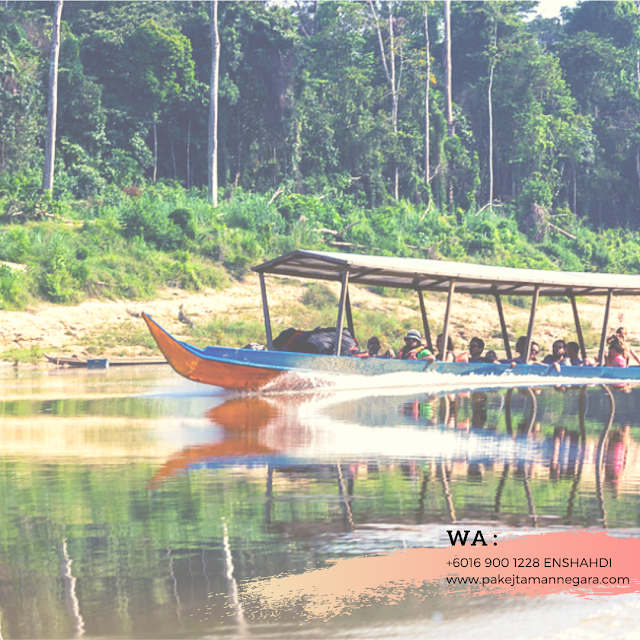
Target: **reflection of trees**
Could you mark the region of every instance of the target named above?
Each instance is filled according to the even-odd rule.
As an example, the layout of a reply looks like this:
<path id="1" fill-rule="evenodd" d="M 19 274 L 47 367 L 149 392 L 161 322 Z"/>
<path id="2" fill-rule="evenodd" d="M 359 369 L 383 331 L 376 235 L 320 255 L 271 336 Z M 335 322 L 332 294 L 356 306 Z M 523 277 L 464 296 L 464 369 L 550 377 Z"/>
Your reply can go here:
<path id="1" fill-rule="evenodd" d="M 608 469 L 610 477 L 616 474 L 612 474 L 613 461 L 606 459 L 607 445 L 615 413 L 615 400 L 611 391 L 608 387 L 603 387 L 609 399 L 610 407 L 610 415 L 605 427 L 602 432 L 599 440 L 596 455 L 596 487 L 599 507 L 602 520 L 602 526 L 606 527 L 607 519 L 605 504 L 603 481 L 603 476 Z M 618 444 L 618 438 L 615 438 L 614 444 Z"/>
<path id="2" fill-rule="evenodd" d="M 635 447 L 627 426 L 614 425 L 617 404 L 629 402 L 614 389 L 584 388 L 577 390 L 519 391 L 432 395 L 378 402 L 380 423 L 452 438 L 461 448 L 439 456 L 426 449 L 400 458 L 382 454 L 359 459 L 335 457 L 300 461 L 286 459 L 287 446 L 318 436 L 308 424 L 297 422 L 296 408 L 280 400 L 265 407 L 255 398 L 236 398 L 215 408 L 209 417 L 224 428 L 222 440 L 183 449 L 182 465 L 148 490 L 150 479 L 159 473 L 157 463 L 81 464 L 69 460 L 44 464 L 7 459 L 0 464 L 0 514 L 1 522 L 0 595 L 4 636 L 78 635 L 80 619 L 88 635 L 133 635 L 152 619 L 148 632 L 188 635 L 197 616 L 218 619 L 243 579 L 303 570 L 336 555 L 336 540 L 354 541 L 367 529 L 386 532 L 397 527 L 470 521 L 532 526 L 560 522 L 568 526 L 635 522 L 640 498 L 624 488 L 624 473 L 628 472 L 630 447 Z M 68 606 L 63 586 L 72 585 L 77 607 Z M 478 442 L 479 452 L 473 456 L 461 445 Z M 275 430 L 268 448 L 260 441 L 268 430 Z M 239 623 L 237 606 L 228 618 Z"/>
<path id="3" fill-rule="evenodd" d="M 577 463 L 575 468 L 574 477 L 571 488 L 567 505 L 567 511 L 565 520 L 565 524 L 570 524 L 572 519 L 575 502 L 583 470 L 585 456 L 586 438 L 585 420 L 586 412 L 586 387 L 582 387 L 580 390 L 578 415 L 579 419 L 579 443 L 578 452 L 575 458 Z"/>
<path id="4" fill-rule="evenodd" d="M 583 502 L 582 513 L 576 513 L 576 502 L 586 463 L 593 459 L 586 457 L 588 431 L 599 435 L 593 474 L 588 476 L 587 483 L 594 483 L 601 523 L 604 517 L 603 479 L 617 491 L 626 465 L 628 448 L 632 442 L 628 425 L 611 432 L 615 411 L 615 404 L 611 390 L 594 388 L 590 393 L 593 415 L 587 428 L 587 387 L 576 389 L 559 388 L 550 392 L 568 408 L 577 400 L 577 408 L 553 412 L 561 422 L 550 429 L 539 418 L 548 418 L 549 410 L 539 411 L 539 393 L 531 389 L 508 389 L 503 396 L 504 419 L 495 430 L 488 428 L 487 393 L 444 395 L 439 400 L 440 429 L 464 429 L 470 424 L 477 430 L 495 433 L 500 429 L 515 442 L 522 444 L 540 443 L 538 456 L 507 459 L 495 470 L 497 460 L 461 460 L 441 461 L 436 464 L 437 474 L 442 486 L 443 504 L 442 519 L 453 522 L 455 513 L 459 518 L 488 518 L 503 520 L 515 517 L 513 524 L 525 523 L 537 525 L 560 506 L 557 490 L 554 502 L 549 503 L 548 485 L 541 482 L 540 472 L 547 468 L 549 481 L 563 484 L 570 479 L 566 496 L 566 511 L 562 517 L 565 524 L 582 524 L 592 519 L 588 499 Z M 434 492 L 429 476 L 424 475 L 418 498 L 417 518 L 420 523 L 430 520 L 427 508 L 429 491 Z M 478 502 L 468 499 L 462 501 L 456 488 L 460 486 L 470 487 L 473 483 L 484 485 Z M 511 487 L 510 504 L 527 505 L 527 520 L 505 505 L 505 492 Z M 480 506 L 492 486 L 496 488 L 492 506 Z M 577 430 L 565 425 L 574 414 L 577 418 Z M 513 492 L 515 486 L 521 486 L 519 499 Z M 518 408 L 514 414 L 514 398 L 519 398 Z M 466 400 L 469 405 L 466 415 L 463 405 Z M 543 394 L 542 399 L 546 404 L 549 394 Z M 414 409 L 413 416 L 421 413 Z"/>
<path id="5" fill-rule="evenodd" d="M 77 581 L 72 572 L 72 561 L 68 554 L 67 544 L 67 540 L 64 538 L 58 548 L 60 559 L 60 572 L 65 584 L 65 595 L 70 614 L 73 620 L 74 638 L 78 638 L 83 636 L 85 632 L 85 624 L 80 609 L 76 588 Z"/>

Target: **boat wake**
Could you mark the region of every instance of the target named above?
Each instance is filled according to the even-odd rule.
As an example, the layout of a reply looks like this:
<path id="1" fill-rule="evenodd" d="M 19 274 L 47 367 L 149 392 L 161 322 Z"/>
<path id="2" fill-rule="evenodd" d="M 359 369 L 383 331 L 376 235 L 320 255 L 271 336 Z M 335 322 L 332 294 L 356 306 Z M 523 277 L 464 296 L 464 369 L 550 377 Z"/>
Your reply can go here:
<path id="1" fill-rule="evenodd" d="M 372 376 L 292 372 L 286 373 L 264 386 L 258 393 L 263 394 L 293 393 L 327 391 L 366 391 L 367 395 L 372 395 L 423 392 L 454 391 L 470 389 L 490 389 L 553 386 L 566 386 L 603 385 L 625 387 L 639 384 L 637 380 L 615 380 L 601 378 L 559 377 L 548 377 L 537 375 L 512 375 L 509 370 L 501 375 L 489 376 L 472 373 L 463 377 L 455 373 L 426 372 L 399 372 Z"/>

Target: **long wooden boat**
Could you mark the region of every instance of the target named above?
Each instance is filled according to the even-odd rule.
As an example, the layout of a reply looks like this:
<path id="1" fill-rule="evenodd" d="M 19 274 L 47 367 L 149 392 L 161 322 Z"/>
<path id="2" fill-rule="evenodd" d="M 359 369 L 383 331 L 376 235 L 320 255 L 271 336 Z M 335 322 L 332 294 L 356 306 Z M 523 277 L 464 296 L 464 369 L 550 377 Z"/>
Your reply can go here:
<path id="1" fill-rule="evenodd" d="M 164 356 L 176 372 L 190 380 L 234 390 L 281 389 L 332 385 L 345 375 L 376 376 L 401 372 L 424 372 L 498 378 L 515 376 L 568 377 L 586 380 L 640 380 L 640 367 L 623 369 L 608 367 L 561 367 L 559 372 L 553 366 L 455 363 L 413 361 L 339 356 L 345 316 L 350 333 L 355 336 L 349 298 L 349 284 L 415 290 L 419 299 L 423 326 L 428 346 L 433 350 L 424 294 L 435 291 L 447 291 L 448 298 L 442 333 L 446 345 L 454 293 L 489 294 L 495 298 L 506 354 L 511 359 L 511 352 L 501 300 L 502 295 L 528 296 L 532 298 L 525 353 L 530 353 L 537 303 L 540 296 L 566 297 L 571 302 L 578 340 L 584 359 L 585 346 L 576 303 L 576 296 L 601 296 L 606 298 L 598 361 L 603 361 L 608 328 L 609 312 L 612 296 L 640 296 L 640 276 L 530 270 L 431 260 L 409 259 L 299 250 L 253 268 L 260 276 L 267 345 L 264 351 L 213 346 L 202 349 L 176 339 L 145 313 L 143 317 Z M 265 279 L 266 274 L 303 277 L 311 279 L 342 282 L 342 287 L 336 325 L 334 355 L 318 355 L 274 351 Z"/>

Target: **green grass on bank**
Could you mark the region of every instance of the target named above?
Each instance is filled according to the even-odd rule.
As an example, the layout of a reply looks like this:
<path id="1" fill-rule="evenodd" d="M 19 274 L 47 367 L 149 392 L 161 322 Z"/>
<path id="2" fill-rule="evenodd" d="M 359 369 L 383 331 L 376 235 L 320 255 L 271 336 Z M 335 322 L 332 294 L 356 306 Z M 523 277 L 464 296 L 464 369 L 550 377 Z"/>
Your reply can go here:
<path id="1" fill-rule="evenodd" d="M 0 183 L 0 310 L 17 310 L 39 301 L 73 305 L 89 297 L 138 300 L 150 299 L 167 286 L 195 292 L 207 288 L 221 289 L 248 273 L 250 266 L 297 248 L 350 251 L 392 256 L 423 257 L 526 268 L 623 273 L 640 273 L 640 235 L 620 228 L 595 231 L 567 210 L 562 213 L 563 234 L 547 227 L 521 232 L 522 213 L 514 206 L 455 213 L 419 208 L 404 200 L 369 210 L 350 196 L 332 192 L 317 197 L 288 192 L 258 194 L 236 189 L 229 192 L 216 209 L 209 205 L 203 192 L 166 183 L 128 190 L 109 185 L 99 195 L 85 201 L 53 200 L 33 188 L 7 189 Z M 235 316 L 218 318 L 194 327 L 192 338 L 199 342 L 239 344 L 265 339 L 261 318 Z M 310 283 L 304 292 L 303 305 L 289 310 L 290 326 L 335 325 L 336 295 L 321 284 Z M 125 324 L 85 337 L 83 346 L 97 353 L 123 346 L 152 347 L 144 329 Z M 354 308 L 355 324 L 397 346 L 409 325 L 382 313 Z M 376 290 L 382 296 L 404 296 L 404 292 Z M 30 352 L 12 354 L 15 359 L 36 357 Z M 529 300 L 508 300 L 516 306 L 528 306 Z M 22 209 L 26 214 L 17 219 L 8 212 Z M 598 333 L 586 326 L 588 342 Z M 488 339 L 500 346 L 499 332 Z M 513 326 L 514 336 L 526 328 Z M 416 302 L 407 297 L 408 306 Z"/>
<path id="2" fill-rule="evenodd" d="M 366 208 L 348 196 L 332 193 L 321 196 L 304 196 L 296 193 L 258 194 L 236 189 L 214 210 L 201 192 L 171 185 L 158 184 L 141 189 L 120 190 L 112 184 L 104 189 L 100 199 L 34 202 L 33 190 L 16 193 L 0 187 L 0 261 L 21 265 L 21 269 L 0 265 L 0 309 L 18 309 L 37 299 L 70 305 L 88 297 L 143 299 L 153 296 L 160 287 L 173 286 L 189 290 L 224 286 L 232 278 L 241 278 L 252 265 L 297 248 L 333 249 L 333 241 L 348 243 L 338 249 L 383 255 L 425 257 L 517 267 L 619 273 L 640 272 L 640 235 L 623 229 L 594 231 L 568 211 L 564 211 L 562 226 L 575 240 L 547 226 L 526 234 L 519 230 L 521 214 L 514 206 L 450 214 L 432 209 L 425 211 L 404 200 L 371 210 Z M 16 199 L 31 216 L 21 216 L 18 223 L 7 213 L 16 209 Z"/>
<path id="3" fill-rule="evenodd" d="M 17 224 L 7 212 L 16 208 L 16 194 L 0 187 L 0 261 L 19 266 L 0 265 L 0 309 L 19 309 L 36 300 L 72 305 L 90 296 L 102 298 L 149 299 L 166 285 L 194 291 L 207 287 L 222 288 L 234 278 L 242 278 L 252 265 L 297 248 L 335 249 L 334 241 L 342 242 L 338 250 L 408 257 L 426 257 L 515 267 L 620 273 L 640 273 L 640 235 L 623 229 L 594 231 L 566 210 L 562 219 L 565 231 L 575 239 L 545 227 L 526 235 L 519 230 L 520 214 L 514 206 L 451 214 L 432 209 L 425 211 L 403 201 L 370 210 L 344 195 L 304 196 L 295 193 L 257 194 L 237 189 L 214 210 L 200 191 L 160 184 L 141 189 L 121 190 L 112 185 L 103 189 L 102 199 L 33 202 L 32 191 L 25 191 L 21 208 L 34 214 L 20 217 Z"/>

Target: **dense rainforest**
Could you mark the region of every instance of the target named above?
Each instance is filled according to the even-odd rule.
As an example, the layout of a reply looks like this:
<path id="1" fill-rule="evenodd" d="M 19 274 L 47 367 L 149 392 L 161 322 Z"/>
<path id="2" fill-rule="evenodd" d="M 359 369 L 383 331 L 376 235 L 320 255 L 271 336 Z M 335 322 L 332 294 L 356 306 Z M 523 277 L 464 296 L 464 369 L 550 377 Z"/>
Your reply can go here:
<path id="1" fill-rule="evenodd" d="M 553 269 L 640 273 L 640 10 L 636 2 L 579 2 L 551 20 L 536 15 L 537 1 L 453 2 L 426 1 L 300 2 L 65 2 L 62 7 L 57 87 L 57 128 L 52 188 L 42 188 L 55 2 L 0 2 L 0 308 L 18 308 L 34 297 L 69 303 L 88 295 L 146 297 L 163 284 L 193 288 L 222 284 L 229 274 L 239 278 L 251 264 L 295 248 L 329 248 Z M 208 183 L 213 17 L 214 4 L 220 47 L 217 87 L 217 190 L 213 198 Z"/>

